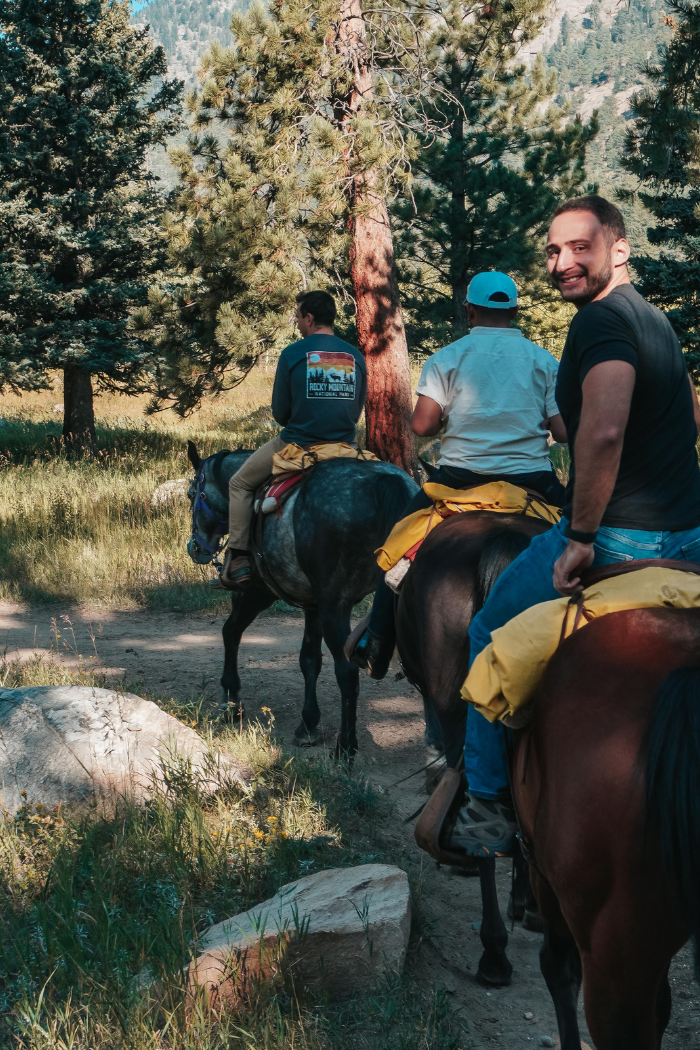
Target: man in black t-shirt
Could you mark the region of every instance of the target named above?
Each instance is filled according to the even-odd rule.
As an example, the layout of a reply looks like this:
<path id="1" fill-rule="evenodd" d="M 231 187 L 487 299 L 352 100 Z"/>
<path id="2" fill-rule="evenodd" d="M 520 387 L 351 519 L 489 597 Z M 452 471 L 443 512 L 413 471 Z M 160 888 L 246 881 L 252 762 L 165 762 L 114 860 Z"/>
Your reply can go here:
<path id="1" fill-rule="evenodd" d="M 336 337 L 333 332 L 336 309 L 332 296 L 323 291 L 309 291 L 297 296 L 296 319 L 302 339 L 286 347 L 279 358 L 272 395 L 272 414 L 282 431 L 252 454 L 229 482 L 229 534 L 221 584 L 227 589 L 244 589 L 250 586 L 252 578 L 248 549 L 255 491 L 271 476 L 274 455 L 293 443 L 304 447 L 333 442 L 355 443 L 356 425 L 364 406 L 366 395 L 366 367 L 363 355 L 358 349 Z"/>
<path id="2" fill-rule="evenodd" d="M 558 374 L 556 400 L 568 433 L 571 456 L 570 479 L 561 523 L 539 537 L 503 572 L 470 628 L 470 664 L 489 642 L 493 631 L 532 605 L 575 593 L 585 568 L 644 557 L 700 560 L 700 474 L 696 446 L 700 422 L 700 411 L 677 338 L 666 316 L 643 299 L 631 285 L 627 268 L 629 253 L 623 218 L 618 208 L 596 195 L 564 202 L 557 210 L 548 235 L 547 264 L 552 283 L 577 310 L 568 334 Z M 464 762 L 470 791 L 452 837 L 452 845 L 476 856 L 511 851 L 516 828 L 508 785 L 502 728 L 469 710 Z"/>

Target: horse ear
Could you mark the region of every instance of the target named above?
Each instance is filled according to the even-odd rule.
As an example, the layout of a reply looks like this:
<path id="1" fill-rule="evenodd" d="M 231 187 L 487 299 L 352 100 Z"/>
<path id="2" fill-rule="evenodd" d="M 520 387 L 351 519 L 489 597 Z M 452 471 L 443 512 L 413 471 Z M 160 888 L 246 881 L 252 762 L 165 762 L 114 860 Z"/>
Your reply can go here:
<path id="1" fill-rule="evenodd" d="M 433 464 L 432 464 L 421 457 L 419 457 L 419 461 L 426 473 L 429 478 L 435 474 L 439 468 Z"/>
<path id="2" fill-rule="evenodd" d="M 188 439 L 187 446 L 187 455 L 195 471 L 199 469 L 201 463 L 201 459 L 198 452 L 195 443 Z"/>

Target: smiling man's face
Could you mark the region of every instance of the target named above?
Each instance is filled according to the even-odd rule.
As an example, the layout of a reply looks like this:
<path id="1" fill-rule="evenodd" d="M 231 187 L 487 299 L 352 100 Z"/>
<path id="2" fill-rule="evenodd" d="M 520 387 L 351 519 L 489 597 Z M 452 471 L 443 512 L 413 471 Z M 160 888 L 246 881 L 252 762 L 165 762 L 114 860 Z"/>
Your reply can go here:
<path id="1" fill-rule="evenodd" d="M 616 268 L 625 266 L 630 253 L 626 239 L 613 240 L 594 214 L 590 211 L 576 210 L 562 213 L 554 219 L 549 231 L 547 247 L 547 267 L 554 286 L 558 288 L 563 298 L 579 307 L 601 296 L 615 280 Z"/>

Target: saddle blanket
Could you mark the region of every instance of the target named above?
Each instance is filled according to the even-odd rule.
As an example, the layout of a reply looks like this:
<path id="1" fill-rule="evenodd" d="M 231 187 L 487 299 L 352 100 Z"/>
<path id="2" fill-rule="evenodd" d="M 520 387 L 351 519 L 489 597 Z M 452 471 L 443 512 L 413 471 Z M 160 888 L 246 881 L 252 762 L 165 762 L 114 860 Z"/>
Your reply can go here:
<path id="1" fill-rule="evenodd" d="M 287 444 L 280 452 L 274 454 L 272 472 L 273 477 L 283 474 L 307 470 L 320 461 L 336 458 L 350 458 L 377 461 L 378 457 L 370 452 L 344 442 L 329 442 L 315 445 L 305 448 L 294 443 Z"/>
<path id="2" fill-rule="evenodd" d="M 529 707 L 549 661 L 561 642 L 575 630 L 597 618 L 614 612 L 646 608 L 692 608 L 700 606 L 700 575 L 659 566 L 646 568 L 627 574 L 606 579 L 585 589 L 578 599 L 561 598 L 538 604 L 520 614 L 492 633 L 492 641 L 476 658 L 461 690 L 461 696 L 490 721 L 500 720 L 514 728 L 520 728 L 529 721 Z"/>
<path id="3" fill-rule="evenodd" d="M 383 546 L 376 551 L 378 566 L 386 572 L 405 557 L 412 561 L 422 542 L 432 530 L 446 518 L 458 513 L 470 511 L 489 511 L 538 517 L 555 525 L 561 518 L 560 510 L 529 494 L 523 489 L 504 481 L 497 481 L 467 489 L 455 489 L 429 482 L 423 485 L 423 489 L 433 502 L 433 507 L 417 511 L 400 520 L 393 528 Z"/>

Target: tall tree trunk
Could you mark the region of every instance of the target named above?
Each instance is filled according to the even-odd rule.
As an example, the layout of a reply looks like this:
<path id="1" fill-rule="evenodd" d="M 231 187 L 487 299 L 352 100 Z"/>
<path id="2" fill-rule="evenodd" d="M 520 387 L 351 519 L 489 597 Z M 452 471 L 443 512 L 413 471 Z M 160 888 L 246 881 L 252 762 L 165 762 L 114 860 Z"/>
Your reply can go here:
<path id="1" fill-rule="evenodd" d="M 64 367 L 64 409 L 63 438 L 71 445 L 74 452 L 79 455 L 83 452 L 94 448 L 96 441 L 93 401 L 93 392 L 90 372 L 80 366 L 71 364 Z"/>
<path id="2" fill-rule="evenodd" d="M 365 358 L 368 376 L 366 415 L 368 448 L 378 456 L 414 474 L 417 467 L 414 436 L 410 424 L 412 404 L 408 350 L 400 303 L 391 230 L 386 201 L 381 191 L 379 173 L 374 169 L 355 176 L 353 184 L 353 218 L 351 260 L 351 274 L 357 307 L 357 323 L 359 346 Z M 352 87 L 347 98 L 336 100 L 335 115 L 340 124 L 348 124 L 366 101 L 372 100 L 372 76 L 361 0 L 340 0 L 340 21 L 336 43 L 337 50 L 355 72 Z"/>
<path id="3" fill-rule="evenodd" d="M 464 303 L 468 285 L 466 266 L 468 253 L 466 213 L 466 193 L 463 146 L 464 132 L 464 117 L 461 109 L 456 108 L 450 127 L 453 166 L 450 211 L 450 227 L 451 246 L 450 281 L 452 292 L 453 309 L 452 336 L 455 340 L 467 334 L 469 328 Z M 460 70 L 455 66 L 451 80 L 451 91 L 456 98 L 461 98 L 462 88 Z"/>

